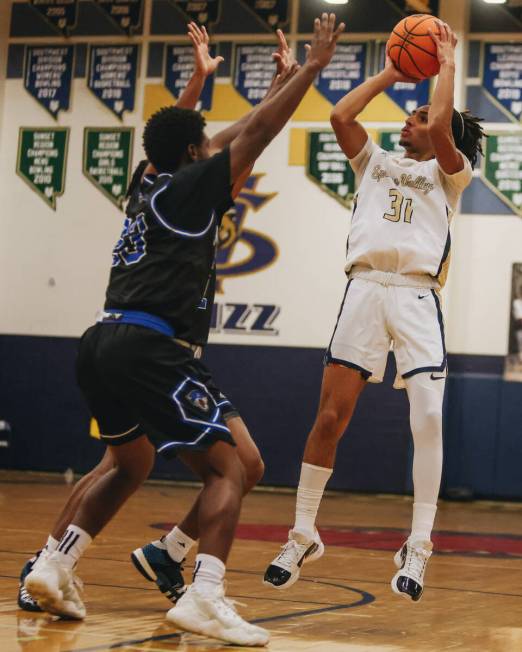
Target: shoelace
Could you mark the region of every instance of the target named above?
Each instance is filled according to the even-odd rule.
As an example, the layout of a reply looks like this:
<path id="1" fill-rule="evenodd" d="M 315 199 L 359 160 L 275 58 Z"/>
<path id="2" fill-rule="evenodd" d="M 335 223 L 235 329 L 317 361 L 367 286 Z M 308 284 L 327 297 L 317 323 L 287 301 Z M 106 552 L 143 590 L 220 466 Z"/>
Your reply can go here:
<path id="1" fill-rule="evenodd" d="M 430 555 L 423 549 L 415 548 L 410 548 L 410 549 L 407 555 L 406 564 L 406 571 L 419 581 L 422 581 L 426 565 Z"/>
<path id="2" fill-rule="evenodd" d="M 293 540 L 289 540 L 287 543 L 281 546 L 281 553 L 278 555 L 277 560 L 278 564 L 287 569 L 290 570 L 293 565 L 297 563 L 301 555 L 305 553 L 308 546 L 305 544 L 300 544 Z"/>

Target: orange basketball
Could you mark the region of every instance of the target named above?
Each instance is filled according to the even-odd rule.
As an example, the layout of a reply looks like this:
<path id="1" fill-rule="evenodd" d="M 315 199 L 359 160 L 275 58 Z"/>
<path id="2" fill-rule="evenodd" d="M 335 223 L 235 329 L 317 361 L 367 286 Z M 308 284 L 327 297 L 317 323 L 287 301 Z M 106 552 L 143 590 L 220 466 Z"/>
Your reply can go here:
<path id="1" fill-rule="evenodd" d="M 387 44 L 387 51 L 395 67 L 408 77 L 421 80 L 438 74 L 440 66 L 437 57 L 437 50 L 436 45 L 429 33 L 430 28 L 436 35 L 440 34 L 438 20 L 429 14 L 416 14 L 403 19 L 394 27 Z"/>

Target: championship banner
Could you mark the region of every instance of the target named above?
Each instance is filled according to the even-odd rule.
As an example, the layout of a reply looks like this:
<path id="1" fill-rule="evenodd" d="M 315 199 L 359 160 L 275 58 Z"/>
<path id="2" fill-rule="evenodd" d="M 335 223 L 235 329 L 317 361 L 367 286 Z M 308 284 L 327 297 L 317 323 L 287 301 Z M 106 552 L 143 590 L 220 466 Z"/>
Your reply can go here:
<path id="1" fill-rule="evenodd" d="M 400 131 L 390 130 L 380 130 L 379 133 L 379 143 L 382 148 L 387 151 L 395 153 L 404 153 L 404 148 L 399 145 L 400 137 Z"/>
<path id="2" fill-rule="evenodd" d="M 218 21 L 221 10 L 221 0 L 170 0 L 185 16 L 188 20 L 197 22 L 197 23 L 206 27 Z"/>
<path id="3" fill-rule="evenodd" d="M 363 82 L 366 74 L 368 56 L 367 55 L 368 47 L 367 43 L 338 43 L 335 53 L 329 65 L 320 72 L 314 83 L 317 89 L 331 104 L 335 104 L 348 92 Z"/>
<path id="4" fill-rule="evenodd" d="M 428 78 L 417 83 L 411 82 L 395 82 L 392 86 L 385 89 L 385 94 L 393 101 L 404 111 L 408 114 L 420 107 L 429 103 L 430 83 Z M 380 46 L 379 54 L 380 68 L 384 69 L 386 44 L 382 43 Z"/>
<path id="5" fill-rule="evenodd" d="M 83 173 L 107 198 L 120 208 L 123 204 L 130 179 L 131 169 L 131 158 L 134 128 L 96 128 L 86 127 L 84 131 L 83 152 Z"/>
<path id="6" fill-rule="evenodd" d="M 31 0 L 31 5 L 50 23 L 65 36 L 77 23 L 78 0 Z"/>
<path id="7" fill-rule="evenodd" d="M 488 133 L 488 137 L 485 141 L 485 152 L 482 161 L 482 174 L 484 180 L 494 193 L 498 196 L 518 215 L 522 217 L 522 132 L 506 132 Z"/>
<path id="8" fill-rule="evenodd" d="M 340 147 L 333 131 L 309 131 L 308 136 L 306 170 L 307 176 L 323 190 L 345 206 L 350 206 L 355 190 L 355 179 L 354 174 L 346 156 Z"/>
<path id="9" fill-rule="evenodd" d="M 123 31 L 130 36 L 141 25 L 144 5 L 144 0 L 95 0 L 95 2 L 106 15 Z"/>
<path id="10" fill-rule="evenodd" d="M 494 101 L 509 118 L 514 121 L 520 121 L 522 113 L 522 43 L 485 43 L 483 57 L 482 84 L 484 88 Z"/>
<path id="11" fill-rule="evenodd" d="M 134 108 L 138 58 L 138 45 L 94 45 L 90 47 L 88 87 L 104 105 L 108 108 L 121 120 L 125 111 L 132 112 Z"/>
<path id="12" fill-rule="evenodd" d="M 522 263 L 514 263 L 512 267 L 512 279 L 509 322 L 510 321 L 508 348 L 508 353 L 506 357 L 504 371 L 504 378 L 509 381 L 517 381 L 522 382 Z"/>
<path id="13" fill-rule="evenodd" d="M 69 110 L 73 66 L 74 46 L 26 46 L 25 51 L 24 76 L 24 87 L 56 120 L 60 110 Z"/>
<path id="14" fill-rule="evenodd" d="M 274 51 L 274 45 L 269 45 L 242 44 L 235 47 L 235 67 L 233 81 L 234 87 L 238 93 L 253 105 L 258 104 L 264 97 L 272 82 L 276 69 L 272 54 Z"/>
<path id="15" fill-rule="evenodd" d="M 193 47 L 189 45 L 172 45 L 166 44 L 164 84 L 173 96 L 178 99 L 190 80 L 194 69 L 194 60 Z M 204 86 L 197 105 L 198 110 L 211 111 L 214 85 L 214 75 L 211 75 L 206 78 Z M 215 57 L 215 46 L 210 46 L 209 50 L 212 57 Z"/>
<path id="16" fill-rule="evenodd" d="M 242 4 L 246 5 L 263 23 L 274 30 L 279 28 L 283 25 L 287 24 L 288 20 L 288 0 L 241 0 Z"/>
<path id="17" fill-rule="evenodd" d="M 56 211 L 56 196 L 63 195 L 65 184 L 65 176 L 69 128 L 31 128 L 21 127 L 19 131 L 19 139 L 16 172 L 52 209 Z"/>

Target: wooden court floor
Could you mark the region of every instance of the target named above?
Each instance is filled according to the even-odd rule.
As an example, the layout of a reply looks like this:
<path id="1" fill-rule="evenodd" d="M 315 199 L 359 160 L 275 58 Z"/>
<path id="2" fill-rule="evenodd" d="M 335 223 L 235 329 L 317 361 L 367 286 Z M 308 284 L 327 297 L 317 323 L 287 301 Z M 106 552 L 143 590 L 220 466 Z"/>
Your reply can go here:
<path id="1" fill-rule="evenodd" d="M 411 499 L 402 497 L 332 494 L 324 501 L 320 516 L 320 526 L 327 552 L 319 562 L 305 567 L 301 580 L 286 592 L 276 591 L 261 584 L 263 570 L 276 553 L 293 515 L 294 495 L 259 490 L 246 499 L 238 534 L 228 565 L 228 595 L 245 605 L 239 608 L 244 616 L 272 631 L 271 652 L 313 651 L 318 652 L 439 652 L 443 650 L 479 652 L 522 652 L 522 503 L 442 503 L 437 520 L 436 550 L 428 568 L 425 594 L 417 605 L 392 594 L 389 583 L 394 572 L 392 557 L 409 525 Z M 78 570 L 84 581 L 88 615 L 84 623 L 60 622 L 48 616 L 21 612 L 16 607 L 17 578 L 24 560 L 44 542 L 52 520 L 66 498 L 69 489 L 63 484 L 8 479 L 0 484 L 0 652 L 98 652 L 109 650 L 204 652 L 235 649 L 214 641 L 181 634 L 163 619 L 169 604 L 156 588 L 138 575 L 129 561 L 129 551 L 159 535 L 188 508 L 198 489 L 168 485 L 146 485 L 131 501 L 89 549 Z M 193 556 L 187 563 L 186 575 L 189 579 Z"/>

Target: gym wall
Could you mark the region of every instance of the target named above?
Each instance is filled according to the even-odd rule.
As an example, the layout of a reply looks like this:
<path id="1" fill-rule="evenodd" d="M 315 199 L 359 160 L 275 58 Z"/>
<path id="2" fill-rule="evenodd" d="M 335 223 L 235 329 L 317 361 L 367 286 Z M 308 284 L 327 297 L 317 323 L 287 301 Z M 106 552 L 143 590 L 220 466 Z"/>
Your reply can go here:
<path id="1" fill-rule="evenodd" d="M 174 46 L 189 45 L 185 33 L 186 18 L 173 0 L 144 0 L 138 27 L 128 36 L 94 0 L 78 0 L 75 24 L 63 34 L 29 2 L 1 2 L 0 91 L 0 180 L 3 202 L 0 253 L 0 418 L 11 425 L 11 447 L 0 453 L 0 466 L 19 469 L 87 471 L 101 455 L 102 447 L 89 433 L 89 416 L 75 385 L 73 369 L 77 340 L 102 305 L 113 247 L 122 229 L 121 190 L 116 179 L 105 183 L 88 160 L 85 139 L 121 129 L 131 130 L 129 164 L 136 165 L 142 157 L 141 132 L 145 120 L 156 108 L 176 101 L 168 86 L 176 80 L 171 63 L 184 61 Z M 331 177 L 318 171 L 319 153 L 332 152 L 327 133 L 332 102 L 347 86 L 378 70 L 388 32 L 407 12 L 405 0 L 373 0 L 371 13 L 366 0 L 350 0 L 348 5 L 333 8 L 349 27 L 341 40 L 343 68 L 352 72 L 331 85 L 326 78 L 309 92 L 290 123 L 263 154 L 227 222 L 228 235 L 219 253 L 220 284 L 206 361 L 247 422 L 266 460 L 265 484 L 296 485 L 304 441 L 315 415 L 321 378 L 323 350 L 328 343 L 345 286 L 343 263 L 351 210 L 349 173 L 330 166 Z M 520 425 L 522 421 L 522 385 L 502 380 L 503 358 L 507 350 L 510 307 L 511 266 L 522 259 L 522 212 L 514 185 L 498 190 L 484 170 L 478 169 L 452 226 L 452 268 L 443 294 L 450 373 L 447 392 L 445 490 L 461 486 L 480 496 L 522 497 Z M 391 389 L 394 367 L 391 355 L 386 384 L 367 387 L 341 448 L 331 487 L 358 491 L 405 492 L 411 490 L 411 450 L 406 393 Z M 491 44 L 515 43 L 522 49 L 519 12 L 474 1 L 422 0 L 460 33 L 457 104 L 485 117 L 488 132 L 520 135 L 520 107 L 499 101 L 483 79 L 486 58 L 502 56 L 485 49 Z M 212 32 L 217 51 L 225 57 L 204 112 L 211 135 L 251 110 L 256 95 L 255 70 L 268 71 L 266 46 L 276 44 L 272 28 L 247 0 L 224 0 Z M 103 46 L 137 46 L 134 107 L 124 110 L 131 100 L 101 102 L 90 87 L 93 56 L 103 56 Z M 70 103 L 35 97 L 36 82 L 29 74 L 28 56 L 37 62 L 44 47 L 71 48 L 70 80 Z M 397 130 L 419 96 L 393 93 L 375 99 L 360 117 L 373 137 L 382 142 Z M 50 183 L 36 179 L 39 164 L 28 152 L 37 132 L 65 130 L 64 151 L 63 174 L 55 157 L 55 176 Z M 285 29 L 300 58 L 315 14 L 330 7 L 320 0 L 288 0 Z M 158 462 L 155 473 L 161 477 L 189 478 L 181 466 Z M 314 141 L 309 132 L 325 132 Z"/>

